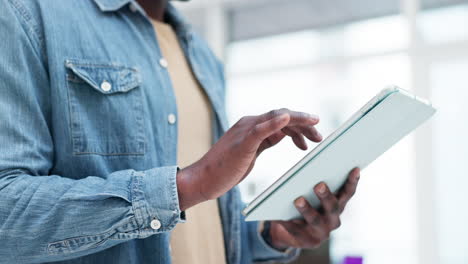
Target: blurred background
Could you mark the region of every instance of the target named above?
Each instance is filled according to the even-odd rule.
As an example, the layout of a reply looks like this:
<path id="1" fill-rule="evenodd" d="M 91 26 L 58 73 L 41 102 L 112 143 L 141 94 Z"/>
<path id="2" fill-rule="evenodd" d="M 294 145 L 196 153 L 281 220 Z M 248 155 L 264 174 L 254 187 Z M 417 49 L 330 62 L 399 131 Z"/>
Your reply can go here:
<path id="1" fill-rule="evenodd" d="M 466 192 L 468 184 L 467 162 L 468 152 L 468 108 L 464 107 L 468 100 L 468 1 L 455 0 L 205 0 L 193 0 L 188 3 L 176 3 L 198 32 L 205 37 L 226 67 L 228 93 L 227 97 L 228 115 L 232 125 L 242 116 L 257 114 L 283 107 L 318 114 L 321 118 L 319 128 L 326 137 L 386 85 L 394 84 L 411 91 L 422 97 L 430 98 L 439 111 L 433 119 L 397 145 L 364 171 L 357 195 L 350 204 L 342 219 L 343 225 L 320 250 L 305 251 L 297 263 L 345 263 L 346 257 L 361 257 L 366 264 L 398 263 L 403 264 L 468 264 L 468 216 Z M 307 153 L 296 149 L 290 141 L 286 141 L 262 155 L 251 175 L 241 184 L 244 200 L 248 202 L 279 177 Z M 310 143 L 309 149 L 316 146 Z"/>

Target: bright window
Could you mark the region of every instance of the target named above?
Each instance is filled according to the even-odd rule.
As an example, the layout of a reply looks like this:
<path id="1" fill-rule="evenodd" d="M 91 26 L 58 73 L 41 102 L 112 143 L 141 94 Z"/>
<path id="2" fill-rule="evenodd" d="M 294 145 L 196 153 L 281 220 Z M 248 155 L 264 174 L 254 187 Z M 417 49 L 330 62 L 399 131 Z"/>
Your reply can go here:
<path id="1" fill-rule="evenodd" d="M 435 141 L 433 157 L 436 162 L 435 192 L 434 201 L 436 205 L 436 228 L 437 232 L 440 263 L 461 264 L 467 263 L 468 257 L 468 244 L 466 240 L 468 233 L 466 226 L 468 222 L 468 212 L 466 208 L 468 177 L 466 166 L 468 154 L 468 123 L 465 118 L 468 114 L 466 103 L 468 99 L 468 75 L 468 56 L 464 57 L 435 63 L 431 68 L 432 90 L 435 105 L 440 109 L 434 121 L 435 129 Z"/>
<path id="2" fill-rule="evenodd" d="M 464 40 L 468 40 L 468 32 L 467 28 L 468 22 L 468 4 L 462 5 L 431 10 L 423 12 L 418 16 L 420 30 L 424 39 L 427 43 L 434 44 Z"/>

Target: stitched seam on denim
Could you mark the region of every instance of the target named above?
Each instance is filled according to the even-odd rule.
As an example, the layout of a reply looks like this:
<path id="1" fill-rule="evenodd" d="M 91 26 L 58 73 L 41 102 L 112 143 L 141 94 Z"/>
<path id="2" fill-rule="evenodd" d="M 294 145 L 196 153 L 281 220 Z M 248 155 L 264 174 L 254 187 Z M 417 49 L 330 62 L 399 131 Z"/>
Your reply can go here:
<path id="1" fill-rule="evenodd" d="M 133 213 L 134 213 L 137 224 L 140 229 L 144 226 L 144 218 L 142 214 L 142 206 L 140 203 L 141 199 L 143 199 L 142 195 L 144 195 L 140 188 L 141 188 L 140 180 L 141 176 L 139 172 L 133 171 L 132 172 L 132 182 L 131 197 Z"/>
<path id="2" fill-rule="evenodd" d="M 130 70 L 134 72 L 138 72 L 138 69 L 135 67 L 131 67 L 118 63 L 113 62 L 107 63 L 100 63 L 84 62 L 84 60 L 78 59 L 67 59 L 66 61 L 66 65 L 69 66 L 75 66 L 87 68 L 105 68 L 122 69 L 126 69 Z"/>
<path id="3" fill-rule="evenodd" d="M 180 216 L 180 212 L 178 204 L 177 184 L 176 178 L 177 176 L 177 172 L 176 170 L 174 174 L 172 170 L 170 174 L 169 174 L 172 192 L 172 208 L 173 206 L 175 216 Z M 173 176 L 174 175 L 174 178 Z"/>
<path id="4" fill-rule="evenodd" d="M 161 219 L 156 210 L 153 211 L 155 212 L 151 212 L 150 208 L 155 205 L 153 205 L 149 204 L 144 195 L 146 195 L 145 194 L 142 189 L 144 201 L 143 202 L 144 208 L 143 206 L 142 210 L 145 210 L 146 214 L 147 215 L 149 219 Z M 143 226 L 143 229 L 151 230 L 151 232 L 161 232 L 163 229 L 162 225 L 161 228 L 157 230 L 152 230 L 154 229 L 150 228 Z M 148 178 L 148 174 L 145 172 L 142 177 L 142 181 L 144 178 Z M 149 195 L 154 195 L 155 193 L 151 194 Z"/>
<path id="5" fill-rule="evenodd" d="M 146 154 L 142 152 L 138 152 L 132 153 L 133 152 L 127 153 L 110 153 L 92 152 L 75 152 L 74 150 L 73 154 L 77 156 L 82 155 L 91 155 L 108 156 L 141 156 Z"/>
<path id="6" fill-rule="evenodd" d="M 174 204 L 175 212 L 178 218 L 182 221 L 184 220 L 179 218 L 181 218 L 182 211 L 180 209 L 180 203 L 178 195 L 177 177 L 178 169 L 179 171 L 178 167 L 175 167 L 175 174 L 173 178 L 173 187 L 174 185 L 173 192 L 173 200 Z M 172 172 L 171 175 L 173 175 Z"/>
<path id="7" fill-rule="evenodd" d="M 177 200 L 178 200 L 177 193 L 177 184 L 176 182 L 177 172 L 175 172 L 175 176 L 173 178 L 174 173 L 172 171 L 169 175 L 170 179 L 170 188 L 172 189 L 171 206 L 171 207 L 173 207 L 168 209 L 173 209 L 173 217 L 171 220 L 171 224 L 167 226 L 166 230 L 170 230 L 175 227 L 178 222 L 179 221 L 177 221 L 180 216 L 180 212 Z"/>
<path id="8" fill-rule="evenodd" d="M 93 242 L 89 243 L 85 243 L 79 242 L 76 240 L 85 239 L 89 239 L 93 241 L 101 239 L 99 242 L 89 247 L 86 247 L 86 250 L 95 248 L 108 241 L 108 239 L 114 231 L 108 231 L 108 232 L 95 235 L 85 236 L 76 237 L 54 242 L 48 244 L 48 251 L 49 255 L 58 255 L 62 253 L 70 253 L 80 251 L 78 250 L 74 250 L 70 244 L 70 242 L 75 241 L 77 241 L 77 243 L 81 243 L 83 245 L 90 244 Z M 51 249 L 51 245 L 62 244 L 65 246 L 60 250 L 56 250 L 56 251 Z"/>
<path id="9" fill-rule="evenodd" d="M 134 92 L 139 93 L 136 97 L 134 101 L 134 111 L 136 115 L 135 120 L 136 118 L 137 130 L 137 139 L 136 137 L 137 145 L 137 149 L 141 153 L 146 153 L 146 146 L 147 144 L 145 134 L 145 125 L 143 117 L 145 116 L 145 113 L 143 105 L 143 90 L 141 86 L 140 89 L 134 91 Z"/>
<path id="10" fill-rule="evenodd" d="M 67 81 L 73 82 L 76 83 L 81 84 L 85 83 L 81 78 L 77 78 L 76 75 L 73 75 L 66 73 Z"/>
<path id="11" fill-rule="evenodd" d="M 76 145 L 80 145 L 76 142 L 78 140 L 79 143 L 79 135 L 74 135 L 77 133 L 73 127 L 73 123 L 75 119 L 73 113 L 73 107 L 72 96 L 70 95 L 71 91 L 71 88 L 68 81 L 66 81 L 67 93 L 68 98 L 69 120 L 69 127 L 70 131 L 69 131 L 71 139 L 71 144 L 73 153 L 74 155 L 79 146 Z M 78 126 L 80 126 L 78 121 Z M 80 130 L 82 129 L 77 129 Z"/>
<path id="12" fill-rule="evenodd" d="M 117 232 L 108 239 L 113 240 L 123 240 L 123 241 L 139 237 L 139 229 L 137 221 L 135 216 L 133 213 L 133 215 L 130 219 L 130 220 L 126 225 L 126 226 L 130 226 L 135 229 L 129 229 L 127 232 L 125 228 L 121 231 L 117 230 L 119 232 Z M 120 236 L 124 237 L 122 238 L 118 237 Z"/>
<path id="13" fill-rule="evenodd" d="M 126 80 L 129 78 L 124 78 L 124 75 L 128 74 L 128 73 L 124 71 L 129 69 L 121 69 L 123 70 L 119 70 L 119 77 L 118 82 L 119 87 L 122 87 L 122 91 L 124 91 L 126 92 L 131 90 L 135 88 L 136 87 L 141 85 L 141 79 L 140 74 L 138 70 L 129 72 L 132 73 L 132 78 L 129 79 L 131 80 Z"/>
<path id="14" fill-rule="evenodd" d="M 22 174 L 31 175 L 33 175 L 33 173 L 27 169 L 18 168 L 16 169 L 8 169 L 0 170 L 0 178 L 4 178 L 10 176 L 18 176 Z"/>
<path id="15" fill-rule="evenodd" d="M 30 40 L 30 41 L 35 42 L 39 47 L 40 52 L 39 53 L 44 62 L 46 62 L 44 37 L 41 35 L 37 25 L 39 23 L 33 23 L 33 18 L 24 5 L 19 2 L 20 1 L 14 0 L 9 0 L 10 4 L 17 12 L 22 18 L 23 23 L 28 27 L 28 30 L 24 30 L 27 32 L 32 33 L 35 37 L 35 41 L 32 41 L 29 35 L 30 34 L 26 34 Z"/>
<path id="16" fill-rule="evenodd" d="M 49 243 L 48 242 L 47 248 L 48 254 L 53 255 L 57 255 L 61 253 L 59 252 L 53 252 L 55 251 L 50 249 L 51 246 L 57 244 L 62 244 L 64 245 L 64 249 L 66 249 L 66 252 L 75 252 L 78 250 L 73 250 L 71 247 L 70 242 L 75 241 L 86 239 L 97 240 L 97 239 L 101 239 L 103 240 L 94 245 L 90 247 L 85 248 L 87 249 L 91 249 L 97 247 L 101 245 L 109 240 L 115 240 L 111 237 L 119 233 L 124 233 L 119 231 L 119 227 L 118 227 L 112 230 L 94 235 L 87 235 L 69 238 Z M 134 217 L 131 217 L 129 220 L 121 224 L 121 226 L 125 226 L 130 225 L 134 222 Z M 128 232 L 124 232 L 130 234 L 130 232 L 135 232 L 135 230 L 131 230 Z M 82 243 L 85 244 L 87 243 Z"/>

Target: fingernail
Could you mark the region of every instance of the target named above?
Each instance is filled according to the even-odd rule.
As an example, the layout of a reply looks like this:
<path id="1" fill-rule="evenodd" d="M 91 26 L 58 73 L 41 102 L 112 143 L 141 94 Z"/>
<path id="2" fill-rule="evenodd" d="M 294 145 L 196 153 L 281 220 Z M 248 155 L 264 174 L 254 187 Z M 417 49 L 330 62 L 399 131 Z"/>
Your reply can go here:
<path id="1" fill-rule="evenodd" d="M 305 206 L 305 199 L 303 198 L 299 198 L 296 202 L 296 206 L 300 208 L 304 208 Z"/>
<path id="2" fill-rule="evenodd" d="M 360 178 L 360 170 L 359 168 L 355 168 L 354 170 L 353 168 L 352 175 L 352 181 L 353 179 L 356 183 Z"/>
<path id="3" fill-rule="evenodd" d="M 311 114 L 309 114 L 309 118 L 315 120 L 313 121 L 318 121 L 319 120 L 319 116 Z"/>
<path id="4" fill-rule="evenodd" d="M 281 121 L 288 119 L 286 118 L 289 118 L 289 114 L 283 114 L 278 117 Z"/>
<path id="5" fill-rule="evenodd" d="M 324 195 L 326 191 L 326 187 L 324 183 L 320 183 L 317 189 L 317 190 L 320 195 Z"/>
<path id="6" fill-rule="evenodd" d="M 321 133 L 317 131 L 317 137 L 321 139 L 323 139 L 323 137 Z"/>
<path id="7" fill-rule="evenodd" d="M 355 173 L 354 179 L 356 182 L 359 181 L 360 177 L 360 175 L 358 172 L 356 175 Z"/>

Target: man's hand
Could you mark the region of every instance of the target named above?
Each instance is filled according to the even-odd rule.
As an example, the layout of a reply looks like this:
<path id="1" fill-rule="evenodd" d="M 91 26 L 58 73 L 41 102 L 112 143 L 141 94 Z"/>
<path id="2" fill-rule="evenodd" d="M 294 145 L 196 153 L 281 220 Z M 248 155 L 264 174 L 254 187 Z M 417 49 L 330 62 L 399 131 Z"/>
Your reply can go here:
<path id="1" fill-rule="evenodd" d="M 218 198 L 242 181 L 249 173 L 253 167 L 256 159 L 264 150 L 277 144 L 286 136 L 290 136 L 297 147 L 306 151 L 307 146 L 304 136 L 313 141 L 320 142 L 323 138 L 314 126 L 319 122 L 319 118 L 305 113 L 291 111 L 286 109 L 272 111 L 262 115 L 243 117 L 230 129 L 220 139 L 200 160 L 179 172 L 177 176 L 177 182 L 179 194 L 179 202 L 181 211 L 204 201 Z"/>
<path id="2" fill-rule="evenodd" d="M 321 202 L 322 207 L 318 210 L 312 208 L 308 202 L 302 196 L 295 201 L 296 208 L 302 215 L 304 219 L 288 221 L 271 221 L 270 233 L 272 245 L 279 250 L 284 250 L 291 247 L 298 248 L 315 248 L 319 247 L 321 243 L 329 238 L 331 232 L 340 226 L 340 216 L 348 202 L 354 194 L 356 190 L 360 175 L 360 169 L 355 169 L 350 173 L 347 181 L 337 195 L 332 194 L 328 187 L 323 183 L 318 184 L 314 189 L 315 193 Z"/>

